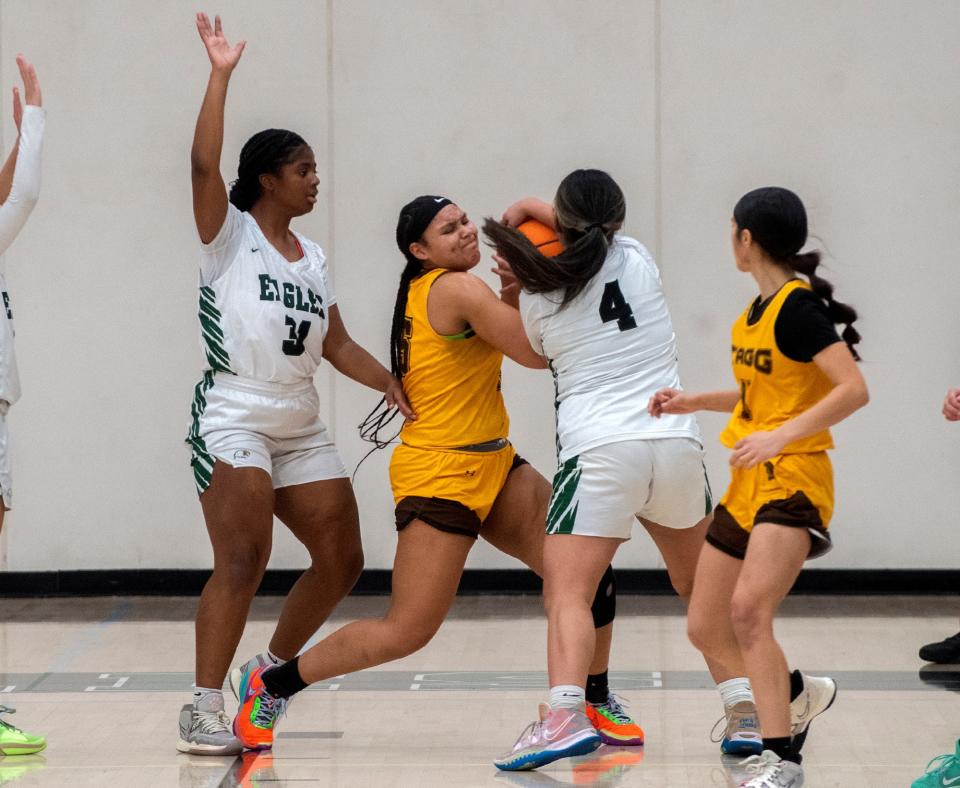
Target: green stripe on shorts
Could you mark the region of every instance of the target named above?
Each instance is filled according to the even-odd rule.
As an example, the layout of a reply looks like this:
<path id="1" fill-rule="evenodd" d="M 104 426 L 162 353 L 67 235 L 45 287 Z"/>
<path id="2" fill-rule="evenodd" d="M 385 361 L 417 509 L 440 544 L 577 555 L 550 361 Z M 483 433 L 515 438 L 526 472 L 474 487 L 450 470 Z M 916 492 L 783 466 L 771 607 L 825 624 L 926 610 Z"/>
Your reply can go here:
<path id="1" fill-rule="evenodd" d="M 215 458 L 208 452 L 205 442 L 199 433 L 200 419 L 207 405 L 206 394 L 214 384 L 214 372 L 209 370 L 204 373 L 203 379 L 196 385 L 191 410 L 192 421 L 186 440 L 192 449 L 191 462 L 198 494 L 202 494 L 206 490 L 210 483 L 215 462 Z"/>
<path id="2" fill-rule="evenodd" d="M 572 533 L 576 520 L 578 505 L 576 498 L 577 489 L 581 475 L 581 470 L 578 466 L 579 455 L 569 459 L 561 465 L 554 477 L 552 494 L 547 519 L 546 530 L 547 534 L 568 534 Z"/>

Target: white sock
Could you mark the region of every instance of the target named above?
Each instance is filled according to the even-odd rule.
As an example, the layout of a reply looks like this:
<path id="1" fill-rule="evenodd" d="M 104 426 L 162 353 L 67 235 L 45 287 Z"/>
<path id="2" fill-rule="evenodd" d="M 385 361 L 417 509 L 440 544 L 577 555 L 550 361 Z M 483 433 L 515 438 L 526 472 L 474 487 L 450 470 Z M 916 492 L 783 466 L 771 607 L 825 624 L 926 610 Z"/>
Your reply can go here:
<path id="1" fill-rule="evenodd" d="M 222 689 L 217 689 L 201 687 L 195 687 L 193 694 L 193 704 L 194 708 L 200 711 L 217 712 L 224 710 L 224 702 Z"/>
<path id="2" fill-rule="evenodd" d="M 280 658 L 275 655 L 268 649 L 263 655 L 275 665 L 278 666 L 285 664 L 287 660 Z"/>
<path id="3" fill-rule="evenodd" d="M 585 706 L 585 688 L 574 685 L 558 685 L 550 688 L 550 695 L 549 704 L 552 709 L 568 708 L 569 709 L 583 709 Z"/>
<path id="4" fill-rule="evenodd" d="M 739 702 L 747 702 L 754 703 L 754 698 L 749 679 L 745 677 L 738 677 L 717 684 L 724 706 L 729 707 Z"/>

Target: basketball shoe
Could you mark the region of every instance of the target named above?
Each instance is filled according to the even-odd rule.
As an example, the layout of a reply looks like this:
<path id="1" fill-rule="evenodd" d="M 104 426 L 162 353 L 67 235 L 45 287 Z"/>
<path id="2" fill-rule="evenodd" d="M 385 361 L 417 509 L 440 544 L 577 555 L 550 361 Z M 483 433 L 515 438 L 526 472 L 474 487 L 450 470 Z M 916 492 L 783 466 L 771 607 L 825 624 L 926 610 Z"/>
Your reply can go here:
<path id="1" fill-rule="evenodd" d="M 242 752 L 242 747 L 231 731 L 229 718 L 224 711 L 222 695 L 218 693 L 202 698 L 197 706 L 191 703 L 182 706 L 179 719 L 179 739 L 177 745 L 178 751 L 195 755 L 234 756 Z"/>
<path id="2" fill-rule="evenodd" d="M 810 676 L 801 673 L 803 684 L 803 691 L 790 703 L 791 725 L 791 732 L 798 753 L 805 742 L 809 727 L 813 719 L 828 709 L 834 703 L 837 693 L 837 684 L 832 678 Z"/>
<path id="3" fill-rule="evenodd" d="M 539 720 L 530 723 L 523 731 L 510 751 L 493 762 L 499 769 L 508 771 L 534 769 L 562 758 L 586 754 L 595 750 L 601 745 L 601 737 L 583 711 L 569 708 L 552 709 L 544 703 L 539 706 Z"/>
<path id="4" fill-rule="evenodd" d="M 783 760 L 773 752 L 765 749 L 760 755 L 754 755 L 742 761 L 738 768 L 742 770 L 748 778 L 739 783 L 739 788 L 800 788 L 804 783 L 804 777 L 802 767 L 794 762 Z"/>
<path id="5" fill-rule="evenodd" d="M 730 706 L 726 707 L 724 716 L 717 721 L 711 734 L 711 741 L 721 743 L 721 753 L 729 755 L 759 755 L 762 751 L 762 736 L 759 729 L 759 723 L 755 703 L 748 701 L 741 701 Z M 724 729 L 722 736 L 718 732 L 722 724 Z"/>
<path id="6" fill-rule="evenodd" d="M 245 676 L 249 676 L 252 671 L 257 668 L 266 668 L 273 667 L 275 664 L 264 652 L 255 656 L 239 667 L 230 671 L 229 678 L 229 683 L 232 691 L 238 702 L 241 696 L 240 692 L 240 688 Z"/>
<path id="7" fill-rule="evenodd" d="M 258 667 L 244 675 L 239 688 L 240 706 L 233 723 L 233 732 L 241 744 L 247 749 L 267 749 L 273 747 L 273 732 L 277 721 L 286 712 L 287 700 L 271 695 L 265 688 L 261 677 L 266 668 Z"/>
<path id="8" fill-rule="evenodd" d="M 591 723 L 600 735 L 602 742 L 606 744 L 621 746 L 640 746 L 644 744 L 644 733 L 641 727 L 625 712 L 623 701 L 610 691 L 606 703 L 600 704 L 586 703 L 586 714 Z"/>
<path id="9" fill-rule="evenodd" d="M 925 774 L 911 784 L 911 788 L 942 788 L 942 786 L 960 786 L 960 739 L 955 746 L 955 753 L 941 755 L 931 760 L 927 765 Z"/>
<path id="10" fill-rule="evenodd" d="M 926 661 L 939 664 L 953 664 L 960 663 L 960 632 L 955 635 L 950 637 L 942 641 L 925 645 L 919 651 L 919 657 Z"/>
<path id="11" fill-rule="evenodd" d="M 32 735 L 21 730 L 4 720 L 0 719 L 0 754 L 5 756 L 14 755 L 29 755 L 42 751 L 46 746 L 45 737 Z M 0 714 L 14 714 L 16 709 L 0 705 Z"/>

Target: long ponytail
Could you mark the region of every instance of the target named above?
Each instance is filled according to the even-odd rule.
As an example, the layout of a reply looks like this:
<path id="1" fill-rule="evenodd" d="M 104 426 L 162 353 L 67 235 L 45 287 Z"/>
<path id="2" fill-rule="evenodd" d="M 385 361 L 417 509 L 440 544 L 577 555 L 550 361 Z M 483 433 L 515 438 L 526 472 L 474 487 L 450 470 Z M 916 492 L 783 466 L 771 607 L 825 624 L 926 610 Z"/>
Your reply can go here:
<path id="1" fill-rule="evenodd" d="M 522 288 L 529 293 L 542 293 L 563 290 L 561 308 L 577 297 L 600 270 L 606 258 L 615 232 L 621 227 L 625 217 L 625 199 L 622 191 L 610 175 L 600 170 L 582 169 L 570 173 L 559 185 L 555 199 L 557 226 L 565 247 L 561 253 L 551 258 L 545 257 L 518 231 L 488 218 L 484 221 L 483 230 L 488 242 L 508 261 Z"/>
<path id="2" fill-rule="evenodd" d="M 800 252 L 807 239 L 807 216 L 802 201 L 793 191 L 780 187 L 763 187 L 749 192 L 739 199 L 734 209 L 734 220 L 739 230 L 749 230 L 753 238 L 772 259 L 807 278 L 814 293 L 825 302 L 829 318 L 836 324 L 846 325 L 841 335 L 855 359 L 859 361 L 860 357 L 855 347 L 861 340 L 860 333 L 851 325 L 859 318 L 856 310 L 848 304 L 835 300 L 833 296 L 834 286 L 816 273 L 822 257 L 818 251 Z"/>

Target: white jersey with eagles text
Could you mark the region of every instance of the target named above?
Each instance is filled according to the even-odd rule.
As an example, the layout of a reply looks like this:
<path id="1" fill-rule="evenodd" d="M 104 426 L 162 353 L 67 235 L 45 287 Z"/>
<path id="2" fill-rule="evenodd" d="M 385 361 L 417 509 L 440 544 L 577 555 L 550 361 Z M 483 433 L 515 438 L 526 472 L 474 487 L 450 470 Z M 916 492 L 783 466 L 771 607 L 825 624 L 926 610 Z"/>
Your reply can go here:
<path id="1" fill-rule="evenodd" d="M 680 436 L 700 440 L 699 428 L 694 415 L 664 415 L 658 419 L 647 414 L 647 403 L 652 394 L 664 387 L 680 388 L 676 339 L 664 296 L 659 270 L 646 248 L 632 238 L 616 235 L 600 270 L 575 299 L 561 309 L 562 292 L 535 294 L 521 292 L 520 310 L 525 330 L 533 348 L 547 358 L 556 384 L 557 450 L 560 463 L 592 448 L 620 441 Z"/>
<path id="2" fill-rule="evenodd" d="M 37 201 L 40 189 L 41 157 L 45 117 L 45 109 L 27 104 L 23 110 L 15 170 L 9 195 L 0 207 L 0 254 L 5 253 L 23 226 Z M 0 320 L 0 400 L 13 405 L 20 397 L 21 391 L 14 342 L 13 315 L 5 278 L 5 264 L 0 270 L 0 292 L 2 296 L 2 316 Z"/>
<path id="3" fill-rule="evenodd" d="M 230 204 L 224 225 L 211 243 L 202 245 L 200 267 L 199 312 L 201 343 L 209 369 L 263 382 L 289 384 L 312 378 L 320 362 L 328 321 L 328 311 L 336 302 L 322 248 L 295 232 L 304 254 L 301 260 L 290 263 L 269 243 L 253 217 Z"/>

